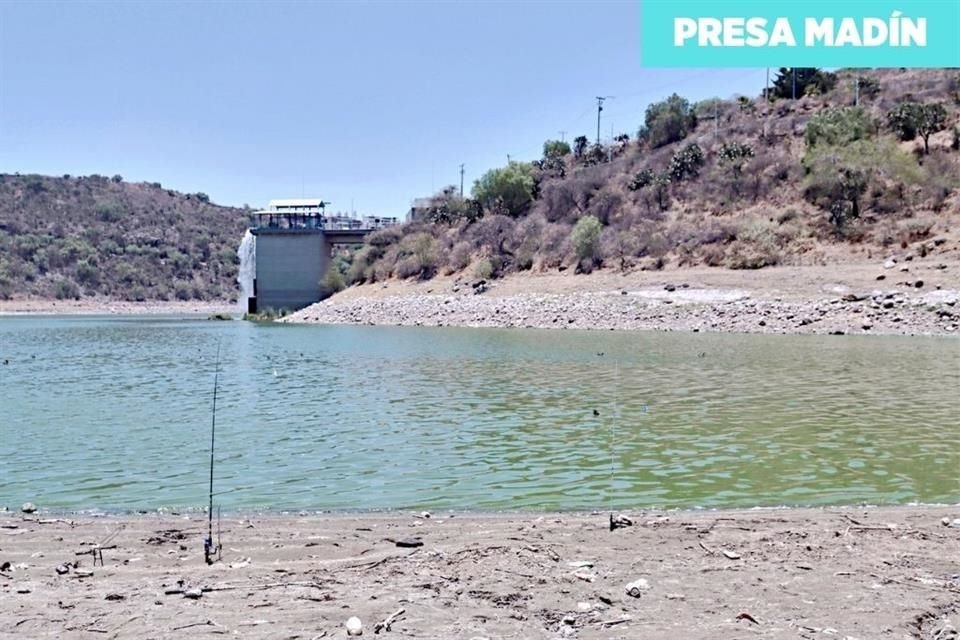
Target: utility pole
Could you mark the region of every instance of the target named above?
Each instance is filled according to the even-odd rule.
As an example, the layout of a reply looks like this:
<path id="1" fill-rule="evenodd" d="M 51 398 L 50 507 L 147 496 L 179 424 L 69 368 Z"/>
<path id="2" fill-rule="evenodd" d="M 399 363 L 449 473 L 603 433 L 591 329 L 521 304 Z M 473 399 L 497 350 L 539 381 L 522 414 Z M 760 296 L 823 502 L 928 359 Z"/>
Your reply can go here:
<path id="1" fill-rule="evenodd" d="M 796 68 L 792 68 L 792 99 L 796 101 L 797 95 L 797 73 Z"/>
<path id="2" fill-rule="evenodd" d="M 464 188 L 464 164 L 461 163 L 459 167 L 460 169 L 460 197 L 463 198 Z"/>
<path id="3" fill-rule="evenodd" d="M 565 134 L 568 133 L 564 130 L 562 130 L 558 132 L 560 134 L 561 138 L 561 142 L 564 142 L 565 140 Z"/>
<path id="4" fill-rule="evenodd" d="M 859 105 L 860 90 L 859 81 L 859 70 L 855 70 L 855 106 L 858 107 Z"/>
<path id="5" fill-rule="evenodd" d="M 507 156 L 508 166 L 511 162 L 511 158 L 510 154 L 507 154 Z"/>
<path id="6" fill-rule="evenodd" d="M 768 66 L 766 69 L 766 80 L 765 91 L 764 95 L 765 101 L 769 102 L 770 98 L 770 69 Z"/>
<path id="7" fill-rule="evenodd" d="M 597 104 L 597 130 L 596 143 L 599 147 L 600 141 L 600 127 L 601 113 L 603 109 L 602 105 L 604 101 L 614 96 L 596 96 Z"/>

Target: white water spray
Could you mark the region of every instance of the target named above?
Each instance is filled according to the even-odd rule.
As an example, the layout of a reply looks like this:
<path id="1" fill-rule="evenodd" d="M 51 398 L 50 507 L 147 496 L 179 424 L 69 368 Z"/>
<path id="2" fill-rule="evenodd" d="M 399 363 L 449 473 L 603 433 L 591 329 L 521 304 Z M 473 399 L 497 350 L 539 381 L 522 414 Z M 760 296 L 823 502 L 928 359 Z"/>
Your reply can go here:
<path id="1" fill-rule="evenodd" d="M 238 249 L 238 255 L 240 263 L 237 279 L 240 289 L 239 305 L 241 314 L 246 313 L 248 308 L 248 298 L 254 297 L 254 281 L 256 270 L 256 238 L 248 228 L 245 233 Z"/>

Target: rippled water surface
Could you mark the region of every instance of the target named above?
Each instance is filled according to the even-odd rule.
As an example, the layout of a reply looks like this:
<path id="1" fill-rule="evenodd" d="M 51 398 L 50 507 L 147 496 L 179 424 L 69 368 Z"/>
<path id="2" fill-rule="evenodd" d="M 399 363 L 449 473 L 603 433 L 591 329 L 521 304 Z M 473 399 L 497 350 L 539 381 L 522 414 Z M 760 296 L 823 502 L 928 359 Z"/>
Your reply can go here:
<path id="1" fill-rule="evenodd" d="M 217 415 L 216 500 L 225 509 L 366 509 L 370 508 L 565 509 L 597 507 L 720 507 L 793 504 L 956 502 L 960 497 L 960 341 L 951 338 L 809 337 L 420 328 L 280 326 L 184 319 L 0 317 L 0 505 L 13 507 L 28 499 L 50 509 L 148 509 L 201 507 L 206 501 L 214 357 L 219 340 L 223 356 Z"/>

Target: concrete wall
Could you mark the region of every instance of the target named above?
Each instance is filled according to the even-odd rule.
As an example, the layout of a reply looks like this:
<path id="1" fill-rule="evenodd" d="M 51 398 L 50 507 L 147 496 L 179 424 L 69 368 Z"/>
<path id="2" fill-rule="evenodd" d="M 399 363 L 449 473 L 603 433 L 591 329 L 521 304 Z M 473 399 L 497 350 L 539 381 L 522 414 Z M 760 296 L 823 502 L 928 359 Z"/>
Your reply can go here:
<path id="1" fill-rule="evenodd" d="M 319 300 L 321 293 L 321 281 L 331 260 L 331 247 L 321 231 L 305 232 L 276 231 L 260 228 L 256 232 L 256 288 L 257 310 L 261 312 L 270 309 L 277 311 L 284 309 L 292 311 L 302 308 Z"/>

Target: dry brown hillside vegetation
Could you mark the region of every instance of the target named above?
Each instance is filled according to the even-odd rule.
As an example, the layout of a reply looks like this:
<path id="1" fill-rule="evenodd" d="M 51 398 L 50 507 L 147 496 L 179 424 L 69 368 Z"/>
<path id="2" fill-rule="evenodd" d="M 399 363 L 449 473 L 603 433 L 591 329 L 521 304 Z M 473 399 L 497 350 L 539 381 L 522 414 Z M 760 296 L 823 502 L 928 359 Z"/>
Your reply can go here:
<path id="1" fill-rule="evenodd" d="M 470 198 L 460 198 L 452 187 L 432 197 L 406 226 L 375 232 L 360 251 L 340 258 L 340 272 L 330 276 L 330 287 L 395 278 L 431 278 L 434 274 L 464 271 L 480 279 L 526 270 L 660 269 L 665 266 L 708 265 L 740 269 L 782 264 L 820 264 L 881 255 L 896 248 L 917 245 L 919 251 L 956 220 L 960 182 L 960 124 L 960 70 L 862 70 L 859 75 L 859 107 L 855 107 L 855 71 L 831 73 L 801 69 L 800 96 L 793 100 L 792 73 L 781 70 L 772 96 L 691 103 L 675 94 L 638 115 L 639 132 L 617 136 L 610 144 L 595 147 L 582 135 L 571 144 L 547 140 L 541 160 L 491 170 L 475 183 Z"/>
<path id="2" fill-rule="evenodd" d="M 134 301 L 153 300 L 224 300 L 236 297 L 237 256 L 235 251 L 245 227 L 245 210 L 211 204 L 206 194 L 184 194 L 163 188 L 159 183 L 125 183 L 120 176 L 48 177 L 33 175 L 0 175 L 0 299 L 29 296 L 64 299 L 98 296 Z"/>

